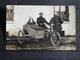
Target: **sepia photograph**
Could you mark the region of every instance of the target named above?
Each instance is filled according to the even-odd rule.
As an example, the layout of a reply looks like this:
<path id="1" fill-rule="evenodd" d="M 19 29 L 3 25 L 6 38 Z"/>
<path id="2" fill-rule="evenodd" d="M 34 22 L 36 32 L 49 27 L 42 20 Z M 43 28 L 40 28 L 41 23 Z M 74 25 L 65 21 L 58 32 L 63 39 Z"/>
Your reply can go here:
<path id="1" fill-rule="evenodd" d="M 6 5 L 6 50 L 76 50 L 76 6 L 74 5 Z"/>

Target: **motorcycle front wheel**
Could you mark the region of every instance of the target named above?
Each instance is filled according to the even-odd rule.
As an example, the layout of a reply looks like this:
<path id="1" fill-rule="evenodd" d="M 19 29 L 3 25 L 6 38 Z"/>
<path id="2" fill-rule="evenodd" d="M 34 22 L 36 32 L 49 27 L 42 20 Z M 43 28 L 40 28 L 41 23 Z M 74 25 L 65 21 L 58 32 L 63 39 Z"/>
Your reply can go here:
<path id="1" fill-rule="evenodd" d="M 50 39 L 52 44 L 52 45 L 57 46 L 59 46 L 61 42 L 61 35 L 57 32 L 53 32 L 51 35 Z"/>

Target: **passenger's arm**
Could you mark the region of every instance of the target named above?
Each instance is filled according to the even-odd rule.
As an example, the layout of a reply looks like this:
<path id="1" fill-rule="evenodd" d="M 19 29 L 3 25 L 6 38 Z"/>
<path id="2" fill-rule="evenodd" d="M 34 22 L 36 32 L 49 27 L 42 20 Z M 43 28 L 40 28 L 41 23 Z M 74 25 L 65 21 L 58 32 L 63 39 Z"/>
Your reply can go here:
<path id="1" fill-rule="evenodd" d="M 44 22 L 49 25 L 51 25 L 45 20 L 44 18 Z"/>

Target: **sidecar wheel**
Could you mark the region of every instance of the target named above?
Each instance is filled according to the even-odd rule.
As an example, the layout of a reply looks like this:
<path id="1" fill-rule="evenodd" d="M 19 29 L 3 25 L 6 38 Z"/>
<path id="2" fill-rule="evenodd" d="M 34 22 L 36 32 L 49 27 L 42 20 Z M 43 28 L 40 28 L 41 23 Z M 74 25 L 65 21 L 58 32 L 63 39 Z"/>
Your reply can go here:
<path id="1" fill-rule="evenodd" d="M 25 40 L 25 34 L 23 30 L 20 30 L 18 33 L 18 41 L 21 45 Z"/>

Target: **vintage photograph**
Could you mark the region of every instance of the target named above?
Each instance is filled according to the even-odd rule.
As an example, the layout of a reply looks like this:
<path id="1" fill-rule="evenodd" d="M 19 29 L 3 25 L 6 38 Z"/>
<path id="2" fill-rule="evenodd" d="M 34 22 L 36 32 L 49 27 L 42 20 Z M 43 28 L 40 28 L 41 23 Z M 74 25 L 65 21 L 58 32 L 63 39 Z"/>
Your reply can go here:
<path id="1" fill-rule="evenodd" d="M 6 5 L 6 50 L 76 50 L 76 6 L 74 5 Z"/>

